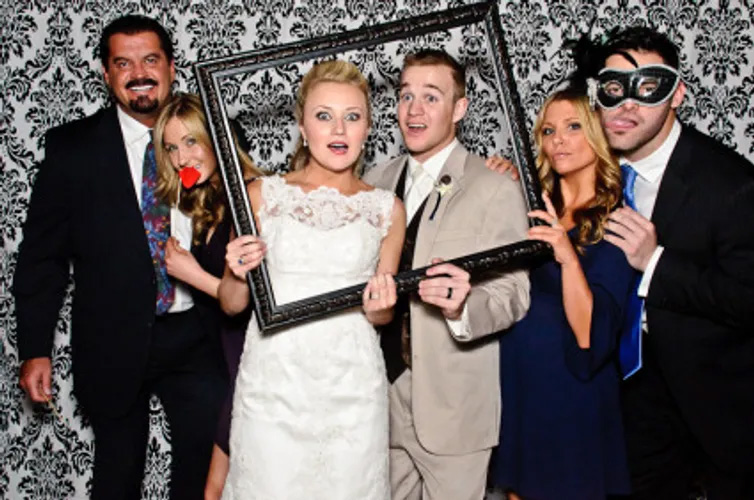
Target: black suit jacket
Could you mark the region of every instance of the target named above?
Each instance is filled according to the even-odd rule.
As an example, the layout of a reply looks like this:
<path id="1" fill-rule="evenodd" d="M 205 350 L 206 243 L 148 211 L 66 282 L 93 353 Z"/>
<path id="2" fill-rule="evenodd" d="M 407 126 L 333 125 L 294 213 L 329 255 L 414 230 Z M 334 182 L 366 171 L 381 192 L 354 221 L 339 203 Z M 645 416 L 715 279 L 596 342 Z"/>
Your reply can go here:
<path id="1" fill-rule="evenodd" d="M 712 139 L 692 129 L 684 127 L 664 174 L 652 216 L 663 252 L 652 278 L 646 302 L 648 329 L 647 340 L 655 353 L 662 373 L 687 423 L 706 451 L 723 470 L 751 472 L 754 465 L 754 225 L 754 167 L 743 158 Z"/>
<path id="2" fill-rule="evenodd" d="M 115 108 L 111 107 L 86 118 L 50 130 L 46 137 L 46 153 L 33 190 L 15 275 L 14 286 L 18 324 L 18 346 L 21 359 L 50 356 L 55 328 L 72 264 L 75 289 L 73 301 L 71 341 L 75 392 L 87 411 L 117 414 L 124 412 L 134 400 L 143 378 L 149 351 L 151 331 L 155 318 L 156 281 L 140 210 L 128 164 L 126 151 Z"/>

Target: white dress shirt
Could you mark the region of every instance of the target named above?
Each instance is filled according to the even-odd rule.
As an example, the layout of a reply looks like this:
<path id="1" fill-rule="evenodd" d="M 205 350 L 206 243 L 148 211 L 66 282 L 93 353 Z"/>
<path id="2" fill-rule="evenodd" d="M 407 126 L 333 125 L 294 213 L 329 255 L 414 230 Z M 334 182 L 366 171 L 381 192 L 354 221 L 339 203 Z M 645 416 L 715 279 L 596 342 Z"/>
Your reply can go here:
<path id="1" fill-rule="evenodd" d="M 451 143 L 423 163 L 420 163 L 410 155 L 408 161 L 408 169 L 404 194 L 404 199 L 407 199 L 406 209 L 407 215 L 407 220 L 410 221 L 423 200 L 429 195 L 436 184 L 439 174 L 446 162 L 452 151 L 459 144 L 456 138 Z M 425 174 L 418 178 L 415 182 L 416 186 L 412 180 L 412 174 L 420 164 Z M 409 206 L 407 197 L 412 189 L 416 189 L 416 195 L 411 198 L 417 202 Z"/>
<path id="2" fill-rule="evenodd" d="M 430 195 L 437 182 L 440 172 L 454 148 L 458 145 L 458 141 L 454 138 L 450 144 L 421 164 L 411 156 L 409 156 L 404 195 L 407 219 L 410 222 L 423 200 Z M 454 336 L 460 339 L 466 339 L 471 337 L 467 329 L 468 322 L 467 317 L 467 309 L 465 305 L 460 320 L 445 319 Z M 412 182 L 410 177 L 419 164 L 423 168 L 424 174 Z"/>
<path id="3" fill-rule="evenodd" d="M 138 204 L 141 210 L 141 198 L 144 156 L 150 140 L 150 129 L 121 110 L 120 106 L 116 106 L 118 118 L 126 147 L 127 156 Z M 191 219 L 175 207 L 171 207 L 171 236 L 175 237 L 181 246 L 186 249 L 190 249 L 192 238 L 192 228 Z M 176 281 L 174 301 L 167 313 L 181 312 L 190 309 L 193 305 L 193 299 L 187 286 L 180 281 Z"/>
<path id="4" fill-rule="evenodd" d="M 645 218 L 650 219 L 655 205 L 661 181 L 670 158 L 680 136 L 682 127 L 676 119 L 668 136 L 658 149 L 643 159 L 633 162 L 621 158 L 621 163 L 628 163 L 637 173 L 634 189 L 634 194 L 637 211 Z M 658 245 L 651 257 L 645 270 L 638 288 L 638 295 L 643 298 L 647 296 L 652 276 L 663 251 L 663 247 Z"/>

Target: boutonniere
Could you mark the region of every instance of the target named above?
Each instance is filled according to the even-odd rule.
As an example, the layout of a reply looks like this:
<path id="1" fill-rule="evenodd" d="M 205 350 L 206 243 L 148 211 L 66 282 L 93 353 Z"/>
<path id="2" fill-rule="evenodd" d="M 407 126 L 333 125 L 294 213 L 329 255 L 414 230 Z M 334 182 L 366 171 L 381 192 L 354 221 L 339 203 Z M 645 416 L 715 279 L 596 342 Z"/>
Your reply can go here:
<path id="1" fill-rule="evenodd" d="M 452 191 L 453 185 L 452 179 L 449 175 L 445 174 L 439 180 L 434 187 L 434 192 L 437 193 L 435 205 L 430 215 L 429 220 L 433 220 L 438 209 L 439 205 L 441 201 L 444 196 Z"/>

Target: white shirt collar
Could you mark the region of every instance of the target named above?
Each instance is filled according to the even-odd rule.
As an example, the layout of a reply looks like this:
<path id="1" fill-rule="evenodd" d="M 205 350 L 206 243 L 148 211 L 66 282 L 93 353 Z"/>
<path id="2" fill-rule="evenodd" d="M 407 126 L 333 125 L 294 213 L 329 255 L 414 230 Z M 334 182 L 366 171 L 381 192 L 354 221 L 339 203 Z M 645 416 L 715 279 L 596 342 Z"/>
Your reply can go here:
<path id="1" fill-rule="evenodd" d="M 132 117 L 122 110 L 120 106 L 116 104 L 117 114 L 118 118 L 125 142 L 127 146 L 145 139 L 146 134 L 148 143 L 149 133 L 151 129 Z"/>
<path id="2" fill-rule="evenodd" d="M 621 156 L 620 163 L 627 163 L 645 180 L 650 183 L 654 183 L 662 176 L 680 136 L 682 129 L 680 123 L 676 118 L 668 136 L 659 148 L 643 159 L 631 162 Z"/>
<path id="3" fill-rule="evenodd" d="M 426 173 L 428 173 L 434 181 L 436 181 L 440 172 L 445 164 L 452 151 L 459 143 L 455 137 L 450 144 L 421 164 Z M 411 172 L 419 162 L 411 156 L 409 156 L 409 172 Z"/>

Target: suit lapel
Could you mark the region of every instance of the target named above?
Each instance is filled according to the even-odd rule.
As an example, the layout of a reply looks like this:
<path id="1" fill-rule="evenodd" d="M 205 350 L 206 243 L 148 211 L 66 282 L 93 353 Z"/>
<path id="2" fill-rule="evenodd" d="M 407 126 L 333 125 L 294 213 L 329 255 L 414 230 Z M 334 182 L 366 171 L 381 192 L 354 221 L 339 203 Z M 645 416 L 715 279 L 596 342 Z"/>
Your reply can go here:
<path id="1" fill-rule="evenodd" d="M 408 155 L 403 155 L 390 161 L 382 167 L 379 168 L 375 173 L 373 178 L 370 170 L 369 174 L 368 182 L 377 187 L 395 192 L 396 187 L 401 173 L 408 159 Z"/>
<path id="2" fill-rule="evenodd" d="M 112 192 L 118 195 L 118 200 L 127 199 L 138 209 L 138 200 L 135 190 L 127 155 L 125 143 L 114 106 L 106 110 L 100 127 L 98 131 L 100 138 L 96 145 L 98 155 L 100 159 L 99 165 L 108 166 L 107 172 L 102 172 L 102 178 L 109 185 Z"/>
<path id="3" fill-rule="evenodd" d="M 98 131 L 99 139 L 93 147 L 96 147 L 97 163 L 103 170 L 94 174 L 102 189 L 109 194 L 107 201 L 109 208 L 109 212 L 118 217 L 125 223 L 120 226 L 127 229 L 134 241 L 139 241 L 143 243 L 143 250 L 149 256 L 148 242 L 144 231 L 142 215 L 134 185 L 123 136 L 115 107 L 106 109 Z"/>
<path id="4" fill-rule="evenodd" d="M 658 236 L 668 234 L 677 213 L 686 198 L 688 191 L 687 180 L 690 174 L 688 170 L 692 163 L 691 159 L 693 146 L 688 133 L 684 128 L 670 158 L 661 182 L 651 219 L 655 225 Z"/>
<path id="5" fill-rule="evenodd" d="M 427 263 L 441 222 L 447 208 L 452 200 L 462 192 L 464 187 L 464 180 L 463 175 L 469 152 L 460 144 L 453 149 L 438 176 L 438 182 L 447 174 L 451 180 L 451 189 L 442 196 L 433 189 L 430 193 L 422 214 L 414 254 L 413 267 L 419 267 Z M 430 219 L 434 211 L 434 216 Z"/>

